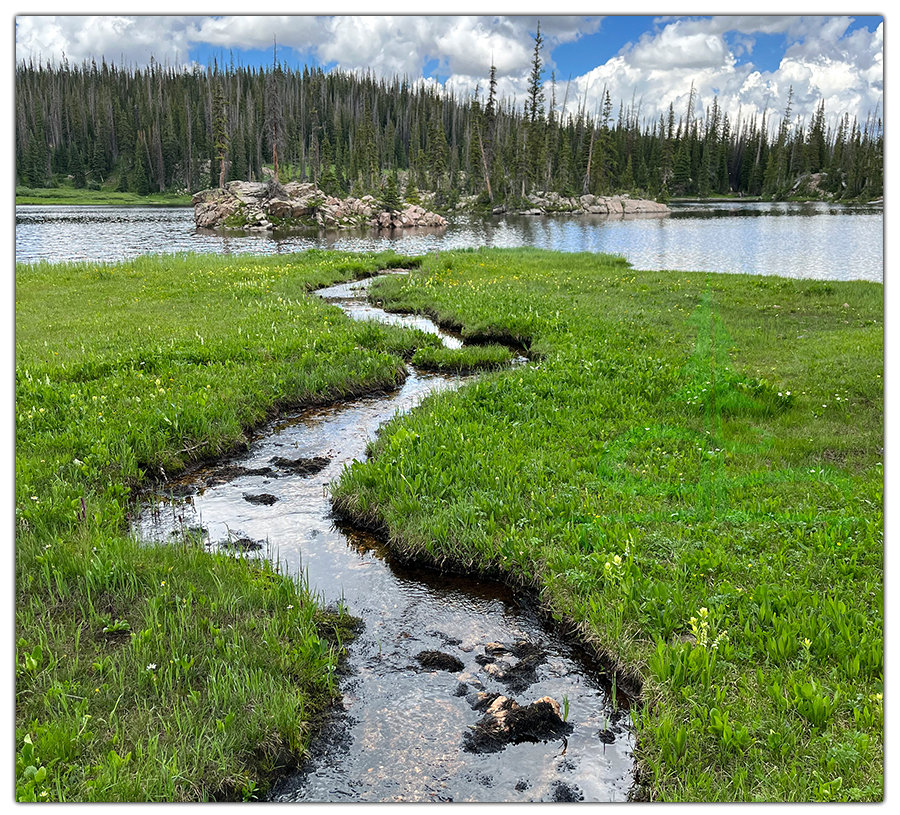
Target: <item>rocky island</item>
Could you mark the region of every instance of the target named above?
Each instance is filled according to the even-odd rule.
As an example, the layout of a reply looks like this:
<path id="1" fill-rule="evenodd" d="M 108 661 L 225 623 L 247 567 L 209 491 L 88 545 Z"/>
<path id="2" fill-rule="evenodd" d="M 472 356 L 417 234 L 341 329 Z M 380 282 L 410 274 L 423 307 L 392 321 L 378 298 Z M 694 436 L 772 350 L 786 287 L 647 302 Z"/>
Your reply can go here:
<path id="1" fill-rule="evenodd" d="M 285 183 L 232 181 L 221 187 L 200 191 L 192 197 L 195 224 L 199 228 L 258 231 L 287 230 L 308 227 L 333 229 L 352 228 L 398 229 L 412 227 L 445 227 L 445 218 L 418 205 L 406 203 L 396 210 L 385 210 L 374 196 L 339 198 L 328 196 L 311 183 L 291 182 Z"/>
<path id="2" fill-rule="evenodd" d="M 524 215 L 568 214 L 575 215 L 593 214 L 610 216 L 659 215 L 669 213 L 670 209 L 666 204 L 652 200 L 631 197 L 627 194 L 608 196 L 587 194 L 579 196 L 565 196 L 554 192 L 528 194 L 522 204 L 514 207 L 502 205 L 493 208 L 493 214 L 514 213 Z"/>

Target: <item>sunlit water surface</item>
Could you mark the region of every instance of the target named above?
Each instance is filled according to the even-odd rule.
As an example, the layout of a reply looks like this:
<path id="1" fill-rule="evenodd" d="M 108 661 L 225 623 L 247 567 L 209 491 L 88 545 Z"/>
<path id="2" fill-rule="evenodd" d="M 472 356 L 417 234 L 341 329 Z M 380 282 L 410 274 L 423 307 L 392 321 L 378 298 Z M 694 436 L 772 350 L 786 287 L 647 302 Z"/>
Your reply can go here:
<path id="1" fill-rule="evenodd" d="M 570 252 L 603 252 L 625 256 L 636 269 L 726 272 L 834 280 L 883 280 L 883 208 L 875 206 L 853 207 L 813 203 L 708 203 L 677 205 L 669 215 L 628 217 L 584 216 L 456 216 L 445 229 L 413 229 L 385 233 L 373 230 L 315 231 L 298 234 L 223 234 L 195 228 L 191 208 L 16 206 L 16 260 L 117 260 L 142 254 L 196 252 L 274 254 L 317 248 L 345 251 L 379 251 L 389 249 L 412 255 L 455 248 L 532 246 Z"/>

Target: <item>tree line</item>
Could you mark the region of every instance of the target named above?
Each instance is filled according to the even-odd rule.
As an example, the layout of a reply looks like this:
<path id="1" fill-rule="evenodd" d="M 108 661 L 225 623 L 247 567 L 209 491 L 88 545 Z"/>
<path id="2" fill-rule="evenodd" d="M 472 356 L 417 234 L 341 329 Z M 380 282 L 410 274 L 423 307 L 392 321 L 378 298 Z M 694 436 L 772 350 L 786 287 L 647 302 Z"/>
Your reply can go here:
<path id="1" fill-rule="evenodd" d="M 438 204 L 453 205 L 462 195 L 475 195 L 485 207 L 517 201 L 532 193 L 556 192 L 565 195 L 628 193 L 663 200 L 676 196 L 748 195 L 779 199 L 797 191 L 798 178 L 826 172 L 821 186 L 838 200 L 880 198 L 883 188 L 883 131 L 877 112 L 861 122 L 845 113 L 829 127 L 823 101 L 809 122 L 792 115 L 792 92 L 782 113 L 729 117 L 715 97 L 701 116 L 696 92 L 691 86 L 686 109 L 650 118 L 642 115 L 640 100 L 614 102 L 606 90 L 598 107 L 590 111 L 584 99 L 571 98 L 571 87 L 545 75 L 541 29 L 537 30 L 525 104 L 498 97 L 495 66 L 488 70 L 485 87 L 466 95 L 403 77 L 393 78 L 308 67 L 286 68 L 275 58 L 268 67 L 213 64 L 188 71 L 153 63 L 145 68 L 120 68 L 105 62 L 55 66 L 22 62 L 16 66 L 15 97 L 16 184 L 34 188 L 70 183 L 78 187 L 136 192 L 190 192 L 236 180 L 262 180 L 268 167 L 280 180 L 312 181 L 330 195 L 363 194 L 398 188 L 411 201 L 421 189 L 436 192 Z"/>

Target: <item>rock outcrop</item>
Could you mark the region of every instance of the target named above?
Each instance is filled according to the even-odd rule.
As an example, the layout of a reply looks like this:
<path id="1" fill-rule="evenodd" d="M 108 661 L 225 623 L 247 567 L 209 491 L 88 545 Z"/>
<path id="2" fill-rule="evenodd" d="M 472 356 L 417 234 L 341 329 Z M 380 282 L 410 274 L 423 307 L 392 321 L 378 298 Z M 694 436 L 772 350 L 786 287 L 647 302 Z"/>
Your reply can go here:
<path id="1" fill-rule="evenodd" d="M 373 196 L 340 199 L 325 194 L 310 183 L 289 182 L 283 185 L 272 182 L 247 182 L 233 181 L 220 188 L 214 188 L 195 193 L 193 200 L 195 225 L 199 228 L 258 231 L 263 232 L 308 227 L 316 227 L 333 229 L 356 228 L 396 229 L 410 227 L 446 227 L 446 219 L 415 204 L 405 204 L 402 209 L 390 212 L 384 210 Z"/>
<path id="2" fill-rule="evenodd" d="M 504 206 L 494 207 L 494 214 L 502 214 L 506 212 L 529 215 L 564 214 L 580 215 L 591 214 L 611 216 L 658 215 L 669 213 L 671 209 L 665 204 L 652 200 L 632 198 L 628 195 L 604 196 L 587 195 L 575 196 L 565 196 L 551 192 L 546 194 L 532 194 L 527 196 L 527 201 L 530 206 L 514 208 Z"/>

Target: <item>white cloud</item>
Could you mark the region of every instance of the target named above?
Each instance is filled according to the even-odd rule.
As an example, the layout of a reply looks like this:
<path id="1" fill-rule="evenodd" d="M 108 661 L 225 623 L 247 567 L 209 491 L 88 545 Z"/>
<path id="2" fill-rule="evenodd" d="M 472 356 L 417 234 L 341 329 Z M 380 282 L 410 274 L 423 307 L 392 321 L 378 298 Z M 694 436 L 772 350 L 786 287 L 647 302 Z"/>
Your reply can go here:
<path id="1" fill-rule="evenodd" d="M 187 58 L 189 45 L 188 33 L 195 18 L 185 17 L 173 17 L 104 15 L 98 16 L 16 17 L 16 61 L 32 59 L 45 63 L 49 61 L 59 65 L 64 55 L 71 65 L 93 60 L 99 63 L 105 58 L 106 63 L 145 66 L 153 59 L 160 63 L 183 64 Z"/>
<path id="2" fill-rule="evenodd" d="M 769 123 L 777 122 L 787 103 L 789 89 L 793 88 L 793 114 L 809 120 L 821 100 L 825 100 L 826 117 L 833 121 L 846 110 L 862 121 L 883 102 L 883 31 L 881 25 L 874 33 L 861 29 L 845 37 L 851 18 L 732 16 L 703 19 L 657 19 L 655 28 L 621 50 L 616 57 L 576 80 L 579 96 L 586 101 L 588 110 L 598 110 L 605 87 L 613 100 L 640 100 L 642 117 L 650 121 L 665 113 L 671 103 L 677 118 L 686 113 L 691 84 L 696 91 L 695 110 L 701 116 L 716 98 L 721 109 L 728 113 L 733 125 L 739 115 L 746 119 L 768 111 Z M 778 70 L 761 72 L 750 63 L 739 64 L 737 57 L 753 50 L 756 35 L 783 35 L 788 45 Z"/>
<path id="3" fill-rule="evenodd" d="M 725 67 L 734 61 L 721 36 L 713 32 L 701 30 L 690 23 L 676 22 L 668 25 L 657 35 L 645 34 L 630 51 L 628 62 L 636 67 L 647 70 L 661 69 Z"/>

